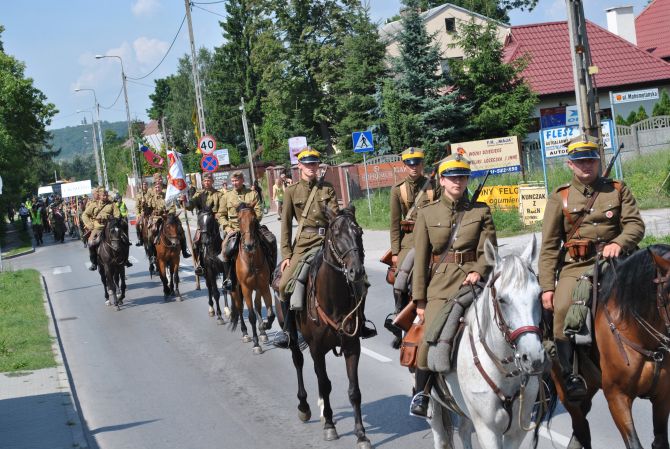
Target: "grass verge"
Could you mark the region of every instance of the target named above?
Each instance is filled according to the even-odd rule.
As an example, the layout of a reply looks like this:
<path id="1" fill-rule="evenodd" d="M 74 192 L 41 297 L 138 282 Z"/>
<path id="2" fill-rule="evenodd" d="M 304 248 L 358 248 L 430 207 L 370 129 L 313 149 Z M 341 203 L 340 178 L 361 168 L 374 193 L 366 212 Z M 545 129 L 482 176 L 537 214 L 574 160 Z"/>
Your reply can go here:
<path id="1" fill-rule="evenodd" d="M 56 366 L 51 346 L 52 342 L 48 329 L 48 320 L 43 303 L 43 293 L 39 272 L 32 269 L 27 270 L 0 272 L 0 372 L 8 372 L 32 370 Z"/>
<path id="2" fill-rule="evenodd" d="M 27 230 L 23 230 L 20 222 L 16 221 L 10 224 L 8 223 L 0 223 L 0 245 L 3 249 L 7 247 L 7 230 L 11 227 L 18 232 L 19 246 L 2 253 L 2 257 L 9 257 L 29 251 L 33 250 L 32 241 L 32 234 Z"/>
<path id="3" fill-rule="evenodd" d="M 670 244 L 670 235 L 658 236 L 652 235 L 648 235 L 643 238 L 639 245 L 642 248 L 656 244 Z"/>

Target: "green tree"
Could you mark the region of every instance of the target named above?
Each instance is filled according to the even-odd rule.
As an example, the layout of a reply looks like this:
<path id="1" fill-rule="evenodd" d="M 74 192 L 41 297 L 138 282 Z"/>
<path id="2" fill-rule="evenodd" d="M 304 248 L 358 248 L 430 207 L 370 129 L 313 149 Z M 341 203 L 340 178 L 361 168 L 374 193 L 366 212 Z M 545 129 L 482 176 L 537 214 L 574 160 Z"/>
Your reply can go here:
<path id="1" fill-rule="evenodd" d="M 655 104 L 652 112 L 652 116 L 657 116 L 670 115 L 670 97 L 666 89 L 662 89 L 661 94 L 659 101 Z"/>
<path id="2" fill-rule="evenodd" d="M 636 122 L 639 122 L 648 118 L 649 118 L 647 113 L 645 109 L 641 104 L 636 114 Z"/>
<path id="3" fill-rule="evenodd" d="M 615 118 L 615 123 L 618 125 L 622 125 L 627 126 L 628 124 L 627 120 L 624 118 L 619 114 L 617 114 Z"/>
<path id="4" fill-rule="evenodd" d="M 472 21 L 462 25 L 459 31 L 459 38 L 456 44 L 464 51 L 464 59 L 451 61 L 449 67 L 454 86 L 458 88 L 461 96 L 471 101 L 472 107 L 472 130 L 469 134 L 470 139 L 481 139 L 512 135 L 523 139 L 528 133 L 533 121 L 531 115 L 539 99 L 520 75 L 527 62 L 524 58 L 508 63 L 503 62 L 503 44 L 498 40 L 496 26 L 492 23 L 482 26 Z"/>
<path id="5" fill-rule="evenodd" d="M 632 125 L 637 122 L 637 114 L 634 110 L 630 112 L 626 119 L 626 121 L 629 126 Z"/>

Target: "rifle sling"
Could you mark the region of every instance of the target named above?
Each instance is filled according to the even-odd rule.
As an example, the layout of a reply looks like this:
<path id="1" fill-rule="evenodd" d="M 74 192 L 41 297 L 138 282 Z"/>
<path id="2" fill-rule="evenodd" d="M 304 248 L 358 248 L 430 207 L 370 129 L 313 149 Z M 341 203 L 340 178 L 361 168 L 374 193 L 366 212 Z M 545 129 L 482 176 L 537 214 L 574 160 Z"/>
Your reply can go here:
<path id="1" fill-rule="evenodd" d="M 566 238 L 565 242 L 569 242 L 576 233 L 577 235 L 580 226 L 588 212 L 593 207 L 594 203 L 600 192 L 595 190 L 589 200 L 586 204 L 578 218 L 573 222 L 571 216 L 567 207 L 567 202 L 568 198 L 569 188 L 560 191 L 562 199 L 563 205 L 563 212 L 567 219 L 571 223 L 572 227 L 568 233 L 566 234 Z"/>
<path id="2" fill-rule="evenodd" d="M 460 224 L 463 218 L 465 211 L 458 211 L 456 214 L 449 239 L 440 259 L 438 263 L 434 264 L 434 269 L 431 275 L 431 279 L 435 275 L 440 265 L 444 263 L 452 247 L 459 229 L 460 228 Z"/>
<path id="3" fill-rule="evenodd" d="M 412 215 L 419 204 L 423 196 L 427 191 L 429 187 L 432 187 L 432 181 L 433 177 L 429 177 L 424 183 L 422 187 L 419 192 L 414 199 L 412 207 L 410 208 L 405 216 L 405 220 L 411 220 Z M 407 184 L 403 185 L 406 186 Z"/>
<path id="4" fill-rule="evenodd" d="M 313 187 L 307 200 L 305 206 L 301 215 L 301 219 L 298 225 L 298 227 L 296 232 L 296 236 L 294 241 L 292 247 L 295 248 L 303 229 L 305 220 L 307 216 L 310 207 L 316 195 L 318 189 L 319 183 L 317 183 Z"/>

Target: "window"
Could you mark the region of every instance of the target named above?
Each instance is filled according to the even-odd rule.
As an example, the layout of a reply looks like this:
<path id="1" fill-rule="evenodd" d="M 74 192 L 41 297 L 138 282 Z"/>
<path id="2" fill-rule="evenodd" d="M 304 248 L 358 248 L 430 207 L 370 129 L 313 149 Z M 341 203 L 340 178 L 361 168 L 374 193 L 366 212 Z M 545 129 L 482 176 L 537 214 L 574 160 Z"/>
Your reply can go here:
<path id="1" fill-rule="evenodd" d="M 445 24 L 446 32 L 449 33 L 455 33 L 456 31 L 456 19 L 452 17 L 450 18 L 445 18 Z"/>

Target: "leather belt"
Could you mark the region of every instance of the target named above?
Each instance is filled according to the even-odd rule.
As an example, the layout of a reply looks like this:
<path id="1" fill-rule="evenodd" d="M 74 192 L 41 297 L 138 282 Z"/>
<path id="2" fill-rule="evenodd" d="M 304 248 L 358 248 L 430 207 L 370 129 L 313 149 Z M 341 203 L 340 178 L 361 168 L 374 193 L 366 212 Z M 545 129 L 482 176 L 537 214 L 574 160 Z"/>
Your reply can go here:
<path id="1" fill-rule="evenodd" d="M 469 262 L 475 262 L 477 259 L 475 251 L 470 251 L 460 252 L 450 251 L 447 255 L 443 262 L 444 263 L 457 263 L 458 265 L 462 265 Z M 432 263 L 440 263 L 443 255 L 441 254 L 432 254 Z"/>
<path id="2" fill-rule="evenodd" d="M 319 227 L 305 226 L 302 228 L 302 232 L 317 234 L 321 236 L 325 235 L 326 228 L 324 227 Z"/>

